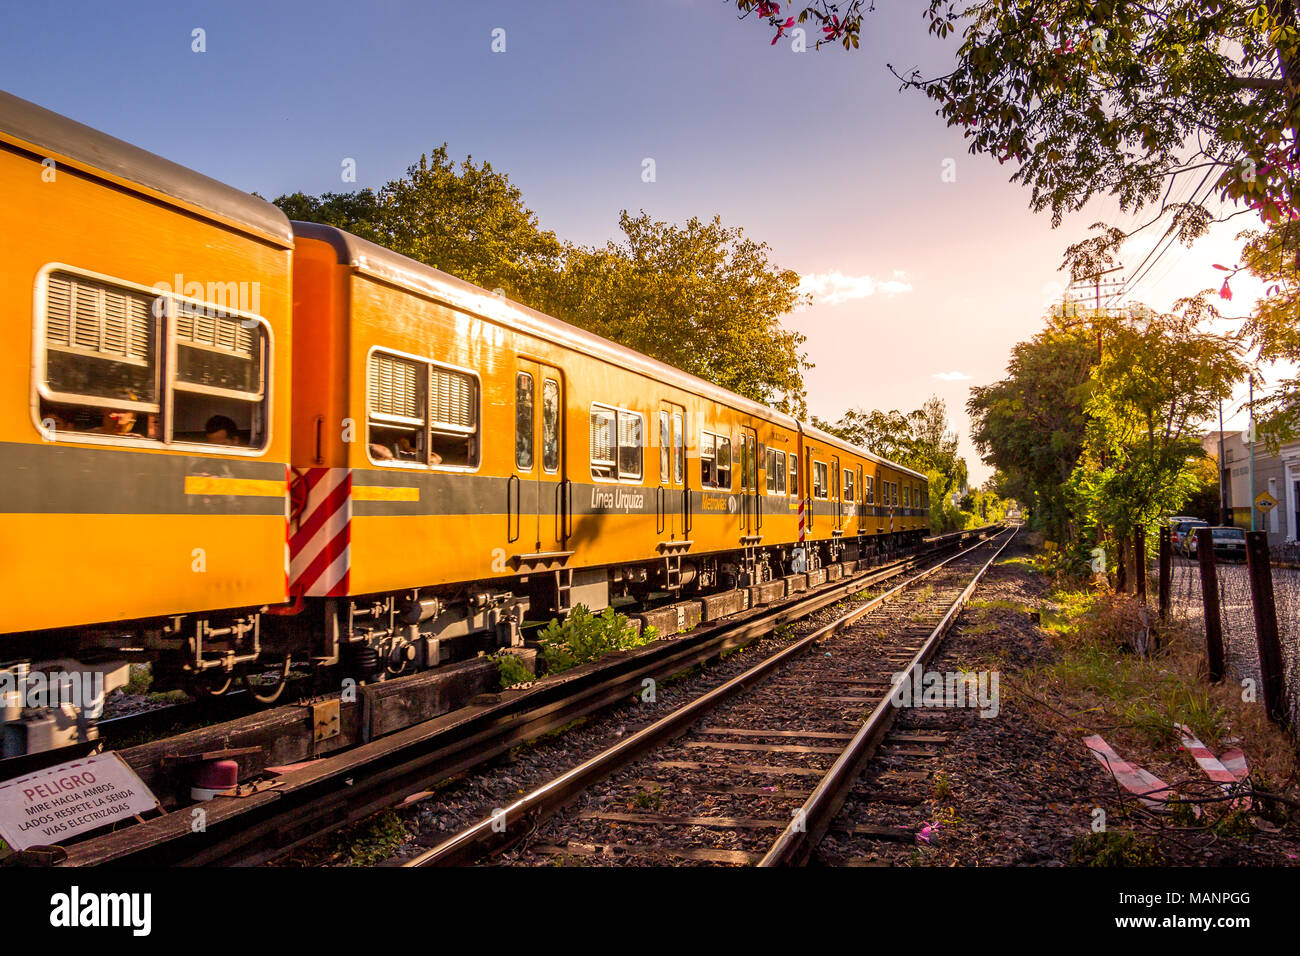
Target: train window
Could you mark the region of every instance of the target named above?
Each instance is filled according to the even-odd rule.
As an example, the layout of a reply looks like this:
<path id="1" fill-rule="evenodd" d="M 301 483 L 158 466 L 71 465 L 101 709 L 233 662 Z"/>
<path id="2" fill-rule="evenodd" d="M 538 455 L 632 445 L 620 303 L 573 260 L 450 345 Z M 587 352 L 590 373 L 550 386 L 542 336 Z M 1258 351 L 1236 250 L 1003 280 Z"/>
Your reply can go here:
<path id="1" fill-rule="evenodd" d="M 534 384 L 532 375 L 521 371 L 516 376 L 516 423 L 515 446 L 516 467 L 520 470 L 528 471 L 533 468 L 534 415 Z"/>
<path id="2" fill-rule="evenodd" d="M 429 366 L 429 417 L 430 441 L 429 464 L 470 468 L 477 468 L 479 461 L 479 396 L 477 380 L 471 374 L 435 366 Z"/>
<path id="3" fill-rule="evenodd" d="M 48 275 L 45 316 L 45 360 L 42 415 L 55 429 L 146 438 L 160 436 L 158 424 L 160 419 L 158 343 L 159 321 L 155 295 L 58 271 Z"/>
<path id="4" fill-rule="evenodd" d="M 768 494 L 786 494 L 786 453 L 768 447 L 766 458 L 766 490 Z"/>
<path id="5" fill-rule="evenodd" d="M 640 479 L 642 475 L 642 450 L 644 442 L 644 418 L 638 413 L 621 410 L 617 413 L 618 421 L 618 474 L 621 479 Z"/>
<path id="6" fill-rule="evenodd" d="M 369 359 L 368 416 L 368 444 L 371 457 L 378 460 L 411 461 L 423 463 L 425 459 L 427 365 L 421 362 L 374 351 Z"/>
<path id="7" fill-rule="evenodd" d="M 707 432 L 701 432 L 701 469 L 703 486 L 730 490 L 731 486 L 731 443 L 730 438 Z"/>
<path id="8" fill-rule="evenodd" d="M 590 460 L 593 477 L 613 478 L 617 464 L 615 458 L 617 452 L 616 413 L 614 409 L 597 406 L 592 406 L 590 422 Z"/>
<path id="9" fill-rule="evenodd" d="M 813 490 L 813 497 L 821 499 L 827 499 L 829 494 L 828 475 L 826 462 L 814 461 L 813 466 L 812 486 Z"/>
<path id="10" fill-rule="evenodd" d="M 590 456 L 592 475 L 596 478 L 637 480 L 642 476 L 642 451 L 644 443 L 644 418 L 640 413 L 604 406 L 592 405 L 590 425 Z"/>
<path id="11" fill-rule="evenodd" d="M 265 440 L 265 367 L 269 344 L 266 330 L 260 323 L 215 313 L 213 309 L 187 302 L 178 302 L 175 309 L 176 367 L 173 379 L 173 413 L 170 432 L 174 441 L 261 447 Z"/>
<path id="12" fill-rule="evenodd" d="M 874 503 L 874 478 L 869 475 L 864 478 L 864 502 L 870 504 Z"/>
<path id="13" fill-rule="evenodd" d="M 560 453 L 560 393 L 558 381 L 548 378 L 544 380 L 542 417 L 543 431 L 543 468 L 548 473 L 557 473 L 559 469 Z"/>
<path id="14" fill-rule="evenodd" d="M 796 453 L 791 453 L 789 457 L 789 495 L 797 497 L 799 493 L 798 478 L 798 457 Z"/>
<path id="15" fill-rule="evenodd" d="M 844 499 L 847 503 L 856 501 L 855 494 L 855 476 L 851 469 L 845 469 L 843 479 Z"/>
<path id="16" fill-rule="evenodd" d="M 903 490 L 903 507 L 910 507 L 909 501 L 910 495 L 910 486 L 904 485 Z"/>
<path id="17" fill-rule="evenodd" d="M 684 427 L 683 417 L 681 413 L 674 413 L 672 419 L 674 434 L 674 481 L 680 484 L 684 481 L 685 464 Z"/>
<path id="18" fill-rule="evenodd" d="M 899 483 L 895 482 L 891 484 L 891 497 L 893 506 L 897 507 L 899 503 L 898 484 Z"/>
<path id="19" fill-rule="evenodd" d="M 660 411 L 659 416 L 660 473 L 660 483 L 668 483 L 670 471 L 670 456 L 672 444 L 669 414 L 665 411 Z"/>

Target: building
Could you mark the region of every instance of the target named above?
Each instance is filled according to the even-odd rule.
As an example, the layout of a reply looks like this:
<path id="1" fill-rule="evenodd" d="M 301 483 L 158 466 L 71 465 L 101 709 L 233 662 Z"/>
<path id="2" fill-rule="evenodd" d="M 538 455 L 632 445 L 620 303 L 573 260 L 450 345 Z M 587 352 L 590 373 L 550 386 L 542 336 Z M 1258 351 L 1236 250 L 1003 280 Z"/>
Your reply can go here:
<path id="1" fill-rule="evenodd" d="M 1270 546 L 1300 540 L 1300 440 L 1282 446 L 1278 455 L 1271 454 L 1263 442 L 1255 443 L 1255 480 L 1253 490 L 1250 485 L 1250 445 L 1242 440 L 1241 432 L 1228 432 L 1223 435 L 1224 459 L 1221 466 L 1228 477 L 1229 501 L 1233 525 L 1250 529 L 1252 503 L 1262 492 L 1268 492 L 1279 504 L 1269 512 L 1256 512 L 1255 529 L 1267 531 Z M 1209 453 L 1217 455 L 1219 433 L 1212 432 L 1203 443 Z"/>

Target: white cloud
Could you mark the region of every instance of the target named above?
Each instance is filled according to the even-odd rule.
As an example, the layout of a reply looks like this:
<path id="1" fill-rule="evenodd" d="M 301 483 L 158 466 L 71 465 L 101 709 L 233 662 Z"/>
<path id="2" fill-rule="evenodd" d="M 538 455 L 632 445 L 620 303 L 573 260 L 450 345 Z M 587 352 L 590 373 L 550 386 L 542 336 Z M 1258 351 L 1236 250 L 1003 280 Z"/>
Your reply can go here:
<path id="1" fill-rule="evenodd" d="M 830 305 L 835 305 L 849 300 L 865 298 L 879 293 L 893 295 L 913 291 L 903 271 L 895 271 L 892 279 L 876 279 L 869 275 L 851 276 L 835 270 L 804 275 L 800 277 L 799 292 L 813 295 L 816 301 Z"/>
<path id="2" fill-rule="evenodd" d="M 971 376 L 955 370 L 954 371 L 934 373 L 931 377 L 945 381 L 952 381 L 969 380 Z"/>

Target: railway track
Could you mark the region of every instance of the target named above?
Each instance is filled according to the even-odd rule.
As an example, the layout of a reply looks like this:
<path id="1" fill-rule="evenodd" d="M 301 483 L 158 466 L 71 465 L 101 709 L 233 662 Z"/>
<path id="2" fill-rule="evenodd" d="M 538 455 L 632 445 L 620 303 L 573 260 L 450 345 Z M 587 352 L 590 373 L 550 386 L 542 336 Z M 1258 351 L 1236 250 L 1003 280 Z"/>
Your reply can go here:
<path id="1" fill-rule="evenodd" d="M 925 666 L 987 569 L 1016 535 L 1014 528 L 917 574 L 776 653 L 755 666 L 407 862 L 404 866 L 464 865 L 494 856 L 510 864 L 540 864 L 571 857 L 606 863 L 665 863 L 778 866 L 807 863 L 872 757 L 883 751 L 895 758 L 926 757 L 943 736 L 929 733 L 888 734 L 898 709 L 890 698 L 893 676 L 901 671 L 906 682 Z M 853 839 L 913 840 L 913 832 L 887 826 L 845 825 Z M 889 798 L 886 793 L 855 793 L 854 799 Z"/>
<path id="2" fill-rule="evenodd" d="M 524 743 L 639 694 L 645 679 L 660 680 L 704 664 L 863 590 L 914 572 L 959 543 L 992 533 L 990 528 L 934 540 L 935 550 L 864 568 L 843 579 L 767 607 L 756 608 L 684 635 L 621 653 L 526 688 L 476 696 L 468 705 L 319 757 L 268 768 L 246 784 L 237 797 L 221 797 L 203 805 L 203 828 L 196 828 L 183 796 L 163 801 L 168 813 L 22 861 L 58 865 L 249 865 L 265 862 L 330 830 L 360 820 Z M 244 731 L 237 720 L 120 752 L 138 771 L 144 761 L 163 760 L 162 780 L 167 779 L 166 763 L 247 743 L 237 733 L 302 725 L 311 740 L 311 703 L 263 711 L 242 719 Z"/>

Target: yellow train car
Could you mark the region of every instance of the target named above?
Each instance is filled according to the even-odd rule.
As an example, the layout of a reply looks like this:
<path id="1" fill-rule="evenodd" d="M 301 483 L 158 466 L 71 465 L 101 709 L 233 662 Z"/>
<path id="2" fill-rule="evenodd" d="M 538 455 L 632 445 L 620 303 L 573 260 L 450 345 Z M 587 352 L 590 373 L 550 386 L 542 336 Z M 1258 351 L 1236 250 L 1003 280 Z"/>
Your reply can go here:
<path id="1" fill-rule="evenodd" d="M 326 638 L 316 651 L 322 661 L 343 659 L 365 676 L 444 661 L 458 640 L 480 647 L 516 641 L 525 616 L 544 619 L 579 604 L 598 610 L 620 596 L 643 597 L 653 591 L 685 594 L 746 585 L 919 538 L 926 523 L 919 490 L 925 478 L 692 376 L 332 227 L 295 222 L 294 487 L 291 526 L 291 587 L 305 612 L 297 624 Z M 875 488 L 889 489 L 890 500 L 875 504 Z M 893 502 L 900 486 L 907 506 Z"/>
<path id="2" fill-rule="evenodd" d="M 924 477 L 773 410 L 337 229 L 287 221 L 276 207 L 19 99 L 0 93 L 0 243 L 0 322 L 10 347 L 0 358 L 0 459 L 7 485 L 0 499 L 0 662 L 135 658 L 155 661 L 155 685 L 217 693 L 276 664 L 283 679 L 294 662 L 371 680 L 521 640 L 523 622 L 652 595 L 690 596 L 754 584 L 918 541 L 929 521 Z"/>
<path id="3" fill-rule="evenodd" d="M 258 657 L 256 608 L 286 600 L 285 515 L 289 437 L 292 233 L 276 207 L 8 94 L 0 93 L 0 298 L 5 347 L 0 357 L 0 469 L 5 485 L 0 510 L 0 662 L 17 657 L 104 656 L 126 647 L 166 652 L 176 664 L 233 666 Z"/>

